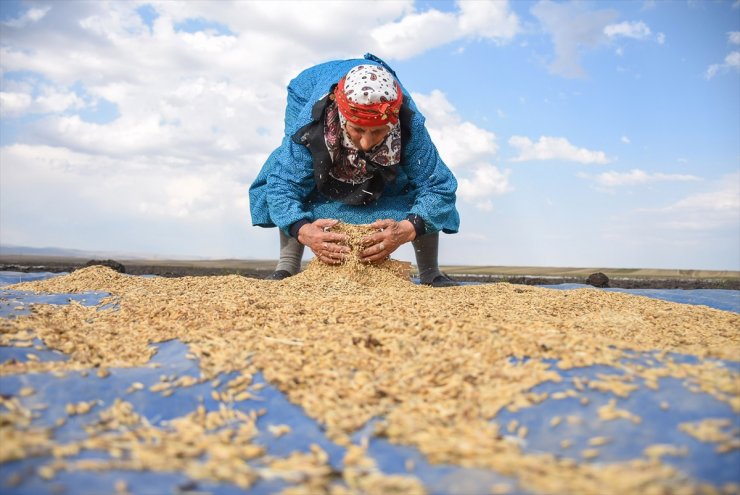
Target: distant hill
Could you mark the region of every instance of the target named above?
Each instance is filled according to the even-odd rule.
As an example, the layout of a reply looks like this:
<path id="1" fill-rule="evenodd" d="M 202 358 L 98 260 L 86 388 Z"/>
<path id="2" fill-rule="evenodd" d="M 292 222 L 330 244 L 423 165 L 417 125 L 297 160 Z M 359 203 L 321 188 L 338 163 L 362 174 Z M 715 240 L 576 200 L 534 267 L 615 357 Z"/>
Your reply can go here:
<path id="1" fill-rule="evenodd" d="M 147 254 L 138 254 L 122 252 L 85 250 L 73 249 L 54 247 L 34 247 L 0 244 L 0 256 L 14 255 L 37 256 L 44 256 L 70 258 L 99 259 L 106 258 L 134 260 L 143 259 L 159 259 L 163 258 L 162 256 Z M 176 257 L 170 256 L 166 256 L 166 259 L 179 259 Z M 186 259 L 193 259 L 193 257 L 189 257 Z"/>

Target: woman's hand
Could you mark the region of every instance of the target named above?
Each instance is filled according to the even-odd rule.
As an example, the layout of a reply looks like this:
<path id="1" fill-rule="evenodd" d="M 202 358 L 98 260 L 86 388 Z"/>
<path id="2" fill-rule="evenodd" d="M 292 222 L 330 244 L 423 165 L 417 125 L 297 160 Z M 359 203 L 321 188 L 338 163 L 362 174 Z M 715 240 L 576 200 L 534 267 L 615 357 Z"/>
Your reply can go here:
<path id="1" fill-rule="evenodd" d="M 398 247 L 407 242 L 413 241 L 416 236 L 416 232 L 412 223 L 407 220 L 403 220 L 399 222 L 389 219 L 375 221 L 371 226 L 379 230 L 378 232 L 366 237 L 361 241 L 366 248 L 361 254 L 361 261 L 369 263 L 381 261 L 389 257 Z"/>
<path id="2" fill-rule="evenodd" d="M 309 247 L 313 252 L 317 259 L 327 264 L 334 265 L 342 263 L 350 252 L 350 248 L 346 246 L 347 238 L 345 234 L 330 232 L 329 229 L 339 223 L 339 220 L 323 219 L 318 219 L 312 223 L 303 225 L 299 230 L 297 240 L 302 244 Z"/>

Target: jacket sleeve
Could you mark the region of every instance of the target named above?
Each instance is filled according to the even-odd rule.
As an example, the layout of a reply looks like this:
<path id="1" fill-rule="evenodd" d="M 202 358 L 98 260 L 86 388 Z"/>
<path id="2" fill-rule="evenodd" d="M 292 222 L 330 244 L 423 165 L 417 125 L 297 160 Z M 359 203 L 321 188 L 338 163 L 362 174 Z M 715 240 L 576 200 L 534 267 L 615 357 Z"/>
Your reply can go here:
<path id="1" fill-rule="evenodd" d="M 289 136 L 285 136 L 282 144 L 271 156 L 275 161 L 267 178 L 267 193 L 270 216 L 276 226 L 289 236 L 289 229 L 292 224 L 302 220 L 313 221 L 312 215 L 304 206 L 308 197 L 315 187 L 311 154 L 306 147 L 293 142 Z"/>
<path id="2" fill-rule="evenodd" d="M 409 213 L 420 216 L 424 221 L 426 232 L 431 233 L 442 231 L 449 233 L 457 232 L 459 225 L 459 216 L 455 207 L 457 182 L 453 174 L 440 157 L 424 124 L 424 119 L 417 114 L 412 118 L 411 127 L 411 138 L 405 148 L 405 155 L 404 159 L 412 191 L 415 195 L 415 200 Z"/>
<path id="3" fill-rule="evenodd" d="M 298 123 L 300 120 L 301 114 L 305 109 L 308 103 L 308 97 L 295 87 L 301 84 L 294 79 L 288 86 L 287 90 L 288 94 L 285 115 L 285 133 L 286 137 L 290 137 L 300 127 Z"/>
<path id="4" fill-rule="evenodd" d="M 309 99 L 314 87 L 314 79 L 310 71 L 305 71 L 288 84 L 288 94 L 285 115 L 285 132 L 282 143 L 268 159 L 272 161 L 266 181 L 269 214 L 274 224 L 289 236 L 289 229 L 291 225 L 302 220 L 313 221 L 312 214 L 305 209 L 306 200 L 315 187 L 312 159 L 310 152 L 307 148 L 292 141 L 292 136 L 310 117 L 310 108 Z"/>

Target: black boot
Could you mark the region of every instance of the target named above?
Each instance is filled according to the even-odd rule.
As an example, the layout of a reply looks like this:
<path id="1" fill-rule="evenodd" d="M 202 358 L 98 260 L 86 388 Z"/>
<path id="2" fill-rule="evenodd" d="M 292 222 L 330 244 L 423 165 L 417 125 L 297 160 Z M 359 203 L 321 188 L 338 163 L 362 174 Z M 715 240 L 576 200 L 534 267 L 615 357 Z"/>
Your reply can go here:
<path id="1" fill-rule="evenodd" d="M 265 276 L 265 280 L 279 281 L 289 277 L 292 276 L 291 273 L 285 270 L 276 270 L 271 274 L 266 277 Z"/>
<path id="2" fill-rule="evenodd" d="M 429 285 L 436 288 L 451 287 L 458 286 L 461 284 L 449 278 L 446 274 L 440 274 L 433 279 L 430 283 L 423 285 Z"/>

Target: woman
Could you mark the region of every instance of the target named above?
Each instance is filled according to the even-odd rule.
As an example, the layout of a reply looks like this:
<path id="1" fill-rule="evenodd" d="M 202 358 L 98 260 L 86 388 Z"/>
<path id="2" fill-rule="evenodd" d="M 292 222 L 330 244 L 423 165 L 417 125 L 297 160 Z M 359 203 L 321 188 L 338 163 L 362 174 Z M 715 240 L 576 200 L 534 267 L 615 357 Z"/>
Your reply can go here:
<path id="1" fill-rule="evenodd" d="M 253 225 L 280 228 L 280 262 L 269 279 L 279 280 L 299 272 L 304 246 L 308 246 L 319 260 L 329 264 L 340 264 L 349 251 L 345 235 L 329 230 L 339 222 L 373 225 L 378 231 L 365 239 L 362 260 L 371 263 L 387 258 L 403 243 L 413 242 L 421 283 L 439 287 L 458 285 L 438 270 L 439 232 L 454 233 L 458 231 L 459 216 L 455 206 L 456 180 L 439 156 L 424 124 L 425 120 L 386 63 L 370 54 L 363 59 L 327 62 L 305 70 L 289 83 L 283 142 L 269 157 L 250 189 L 250 206 Z"/>

